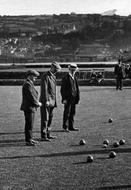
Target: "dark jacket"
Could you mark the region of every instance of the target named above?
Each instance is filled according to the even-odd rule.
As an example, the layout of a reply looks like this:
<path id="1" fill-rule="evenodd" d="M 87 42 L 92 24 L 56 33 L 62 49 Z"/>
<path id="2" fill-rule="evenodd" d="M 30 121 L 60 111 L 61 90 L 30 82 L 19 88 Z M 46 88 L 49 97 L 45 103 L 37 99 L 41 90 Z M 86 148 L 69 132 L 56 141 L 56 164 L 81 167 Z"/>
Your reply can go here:
<path id="1" fill-rule="evenodd" d="M 66 100 L 68 101 L 72 101 L 72 100 L 76 103 L 74 104 L 78 104 L 78 103 L 80 99 L 80 93 L 78 83 L 76 76 L 74 76 L 74 81 L 72 78 L 68 73 L 62 80 L 61 88 L 60 92 L 61 90 L 62 101 Z M 75 88 L 74 90 L 74 86 L 75 84 Z"/>
<path id="2" fill-rule="evenodd" d="M 118 63 L 115 67 L 114 72 L 114 73 L 118 79 L 119 78 L 124 79 L 125 77 L 125 72 L 123 68 L 122 69 L 122 65 L 121 67 Z"/>
<path id="3" fill-rule="evenodd" d="M 39 107 L 38 102 L 38 93 L 34 86 L 33 82 L 31 82 L 28 78 L 23 85 L 22 90 L 22 101 L 20 110 L 25 111 L 33 112 L 37 110 L 37 107 Z"/>
<path id="4" fill-rule="evenodd" d="M 127 68 L 125 68 L 126 77 L 130 79 L 131 79 L 131 67 Z"/>
<path id="5" fill-rule="evenodd" d="M 41 83 L 40 96 L 40 102 L 42 102 L 42 105 L 45 106 L 47 101 L 49 101 L 50 105 L 48 106 L 55 107 L 56 107 L 56 79 L 55 75 L 54 75 L 49 71 L 43 75 L 41 79 Z"/>

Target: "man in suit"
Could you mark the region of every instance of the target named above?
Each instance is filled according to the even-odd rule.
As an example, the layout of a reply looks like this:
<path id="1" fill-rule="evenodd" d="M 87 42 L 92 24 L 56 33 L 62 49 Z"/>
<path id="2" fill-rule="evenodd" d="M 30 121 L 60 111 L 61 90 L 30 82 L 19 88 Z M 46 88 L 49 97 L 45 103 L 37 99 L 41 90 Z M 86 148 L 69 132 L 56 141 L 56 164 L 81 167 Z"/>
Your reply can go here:
<path id="1" fill-rule="evenodd" d="M 55 137 L 51 135 L 51 126 L 53 115 L 53 111 L 56 106 L 57 108 L 56 97 L 56 73 L 60 71 L 61 69 L 60 64 L 56 62 L 52 62 L 50 70 L 43 75 L 41 79 L 41 87 L 40 100 L 42 103 L 42 107 L 40 108 L 41 122 L 41 140 L 44 141 L 50 141 L 50 139 L 54 139 Z"/>
<path id="2" fill-rule="evenodd" d="M 63 128 L 66 132 L 73 131 L 77 131 L 80 129 L 74 128 L 73 123 L 74 125 L 74 118 L 76 110 L 76 104 L 78 104 L 79 103 L 80 95 L 78 83 L 77 79 L 75 75 L 75 74 L 78 69 L 77 65 L 74 63 L 73 63 L 69 65 L 69 73 L 62 79 L 61 90 L 62 102 L 64 105 L 63 122 Z"/>
<path id="3" fill-rule="evenodd" d="M 116 90 L 122 90 L 123 86 L 123 80 L 125 77 L 125 69 L 121 59 L 118 59 L 118 64 L 115 65 L 114 73 L 116 78 Z"/>
<path id="4" fill-rule="evenodd" d="M 131 79 L 131 69 L 130 64 L 126 64 L 125 70 L 126 78 L 127 78 Z"/>
<path id="5" fill-rule="evenodd" d="M 34 123 L 35 113 L 36 109 L 42 105 L 40 101 L 39 103 L 38 97 L 38 93 L 34 86 L 34 83 L 36 79 L 39 75 L 39 73 L 35 70 L 29 70 L 27 73 L 27 79 L 23 85 L 22 90 L 22 97 L 21 110 L 24 111 L 25 121 L 25 137 L 26 145 L 29 146 L 33 146 L 35 145 L 35 141 L 32 138 L 32 132 Z"/>

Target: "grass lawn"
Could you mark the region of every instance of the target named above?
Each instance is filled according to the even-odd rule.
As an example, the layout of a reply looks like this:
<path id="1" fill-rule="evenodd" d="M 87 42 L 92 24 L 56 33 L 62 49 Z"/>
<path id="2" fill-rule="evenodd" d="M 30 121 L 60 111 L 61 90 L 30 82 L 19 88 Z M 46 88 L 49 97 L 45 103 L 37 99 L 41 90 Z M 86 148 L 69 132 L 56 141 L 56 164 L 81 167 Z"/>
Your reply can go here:
<path id="1" fill-rule="evenodd" d="M 54 117 L 52 125 L 52 134 L 57 136 L 57 139 L 53 140 L 50 142 L 42 142 L 39 140 L 40 136 L 40 114 L 38 109 L 36 116 L 33 137 L 39 141 L 36 147 L 29 147 L 25 146 L 24 137 L 24 119 L 23 112 L 20 111 L 21 97 L 21 86 L 0 86 L 0 190 L 71 190 L 110 189 L 131 189 L 131 119 L 131 89 L 127 88 L 122 91 L 116 91 L 114 87 L 80 87 L 81 95 L 81 99 L 80 103 L 77 107 L 77 113 L 75 119 L 75 127 L 78 127 L 81 131 L 77 132 L 66 133 L 62 131 L 62 123 L 63 105 L 61 104 L 60 89 L 58 86 L 58 107 L 54 112 Z M 126 140 L 126 144 L 115 148 L 111 147 L 113 142 L 123 138 Z M 116 158 L 109 160 L 108 155 L 111 150 L 116 150 Z M 107 149 L 103 149 L 102 144 L 104 139 L 108 139 L 110 143 Z M 90 163 L 86 162 L 88 154 L 91 154 L 94 158 L 94 162 Z M 79 142 L 81 139 L 85 139 L 86 145 L 80 147 Z M 109 117 L 113 118 L 113 123 L 108 123 Z M 39 86 L 37 86 L 38 92 L 39 90 Z"/>

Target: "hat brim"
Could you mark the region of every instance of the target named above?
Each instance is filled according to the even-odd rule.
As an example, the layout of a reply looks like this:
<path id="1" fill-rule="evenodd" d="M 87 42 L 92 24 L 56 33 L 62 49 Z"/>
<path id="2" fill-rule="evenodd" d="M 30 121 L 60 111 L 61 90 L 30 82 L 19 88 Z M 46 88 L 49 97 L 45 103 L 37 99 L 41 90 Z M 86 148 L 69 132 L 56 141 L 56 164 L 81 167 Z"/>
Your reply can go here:
<path id="1" fill-rule="evenodd" d="M 70 68 L 78 70 L 79 68 L 74 66 L 70 66 L 69 64 L 68 68 Z"/>
<path id="2" fill-rule="evenodd" d="M 31 76 L 38 77 L 39 75 L 39 73 L 37 71 L 33 70 L 28 70 L 27 72 L 27 76 L 33 75 Z"/>

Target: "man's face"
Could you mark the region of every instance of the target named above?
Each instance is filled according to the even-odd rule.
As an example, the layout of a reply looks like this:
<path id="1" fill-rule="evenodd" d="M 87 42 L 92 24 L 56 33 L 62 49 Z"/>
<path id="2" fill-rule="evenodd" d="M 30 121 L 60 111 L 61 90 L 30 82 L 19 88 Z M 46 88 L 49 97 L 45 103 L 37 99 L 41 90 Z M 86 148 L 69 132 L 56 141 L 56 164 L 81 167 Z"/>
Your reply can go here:
<path id="1" fill-rule="evenodd" d="M 75 68 L 71 68 L 69 69 L 71 73 L 71 74 L 75 74 L 77 70 L 77 68 L 73 67 Z"/>
<path id="2" fill-rule="evenodd" d="M 51 69 L 54 75 L 55 74 L 61 71 L 55 67 L 52 67 Z"/>
<path id="3" fill-rule="evenodd" d="M 34 82 L 35 82 L 37 78 L 36 76 L 32 75 L 31 74 L 30 79 Z"/>
<path id="4" fill-rule="evenodd" d="M 119 62 L 119 66 L 122 66 L 122 62 Z"/>

